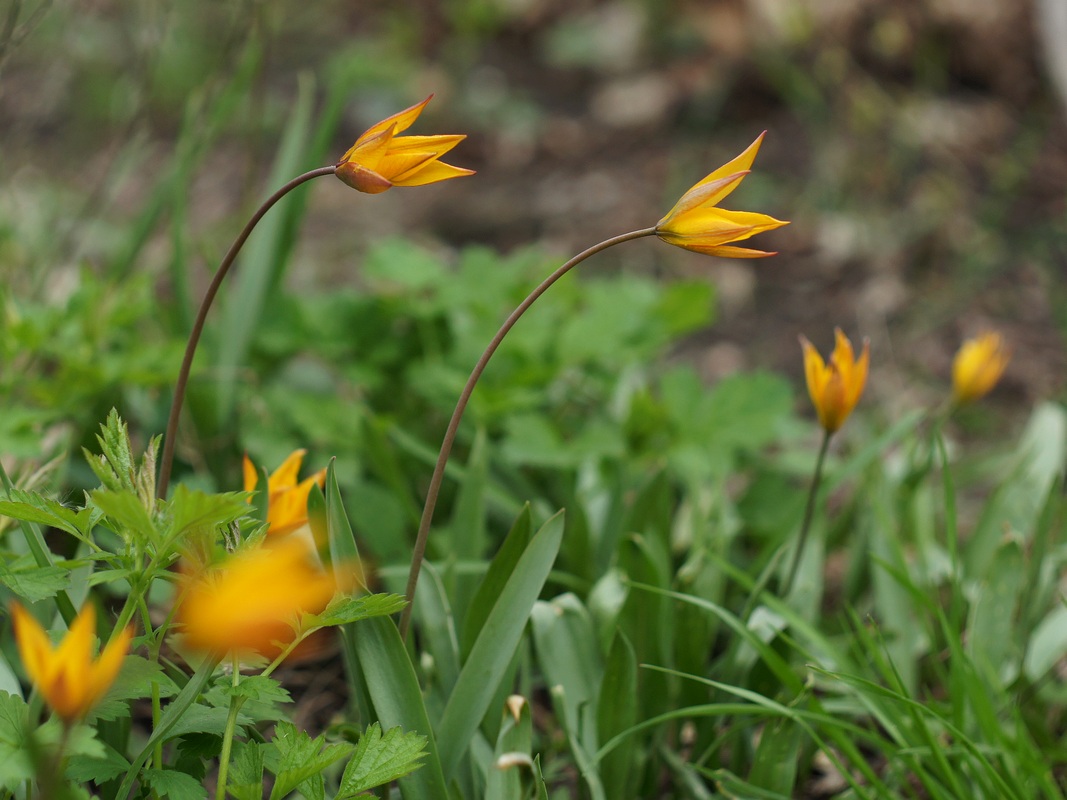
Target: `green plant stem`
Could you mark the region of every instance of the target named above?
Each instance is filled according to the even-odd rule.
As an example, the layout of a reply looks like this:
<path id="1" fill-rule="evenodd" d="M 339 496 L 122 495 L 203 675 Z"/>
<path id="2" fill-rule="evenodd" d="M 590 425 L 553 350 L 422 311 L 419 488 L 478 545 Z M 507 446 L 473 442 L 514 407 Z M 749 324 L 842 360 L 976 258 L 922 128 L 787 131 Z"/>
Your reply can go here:
<path id="1" fill-rule="evenodd" d="M 502 341 L 525 312 L 540 296 L 569 271 L 589 257 L 620 243 L 656 234 L 655 228 L 647 228 L 626 233 L 603 241 L 579 253 L 560 267 L 535 288 L 509 316 L 492 339 L 473 369 L 458 400 L 445 433 L 428 490 L 413 551 L 406 591 L 407 604 L 402 612 L 399 628 L 401 638 L 405 639 L 410 622 L 418 578 L 425 555 L 433 515 L 447 464 L 461 420 L 473 391 L 482 373 Z"/>
<path id="2" fill-rule="evenodd" d="M 295 188 L 312 179 L 336 173 L 335 165 L 315 169 L 293 178 L 268 198 L 251 217 L 237 237 L 224 257 L 204 296 L 191 330 L 175 386 L 173 401 L 165 432 L 156 495 L 161 499 L 166 497 L 173 463 L 176 433 L 193 360 L 205 323 L 206 317 L 222 283 L 251 232 L 266 213 L 281 199 Z"/>
<path id="3" fill-rule="evenodd" d="M 816 463 L 808 495 L 802 524 L 787 579 L 780 596 L 785 597 L 791 590 L 798 571 L 803 552 L 810 529 L 822 476 L 823 468 L 829 444 L 833 434 L 825 430 Z"/>
<path id="4" fill-rule="evenodd" d="M 216 790 L 216 800 L 224 800 L 226 793 L 226 788 L 228 777 L 228 771 L 237 719 L 240 708 L 246 698 L 233 694 L 230 701 L 230 706 L 223 737 L 221 752 L 219 758 L 219 769 Z M 233 674 L 233 680 L 232 684 L 235 689 L 239 685 L 240 677 L 240 663 L 237 657 L 233 656 L 232 662 Z"/>

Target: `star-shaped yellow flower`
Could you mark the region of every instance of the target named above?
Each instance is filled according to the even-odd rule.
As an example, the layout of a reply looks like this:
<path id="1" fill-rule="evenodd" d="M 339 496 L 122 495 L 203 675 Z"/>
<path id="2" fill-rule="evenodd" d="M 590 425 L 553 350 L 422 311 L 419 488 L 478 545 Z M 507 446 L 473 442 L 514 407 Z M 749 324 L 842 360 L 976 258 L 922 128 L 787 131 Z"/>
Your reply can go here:
<path id="1" fill-rule="evenodd" d="M 982 397 L 994 388 L 1002 375 L 1010 359 L 1010 352 L 999 333 L 989 332 L 978 337 L 965 341 L 955 356 L 952 373 L 953 379 L 953 397 L 957 404 L 969 403 Z"/>
<path id="2" fill-rule="evenodd" d="M 748 173 L 764 137 L 765 131 L 740 155 L 711 173 L 688 190 L 670 211 L 655 226 L 656 235 L 666 243 L 704 254 L 730 258 L 756 258 L 770 256 L 776 253 L 731 246 L 727 243 L 745 240 L 758 233 L 790 224 L 760 213 L 735 211 L 718 208 L 717 204 L 733 191 Z"/>
<path id="3" fill-rule="evenodd" d="M 183 629 L 187 646 L 221 656 L 228 654 L 273 653 L 279 645 L 293 641 L 294 628 L 302 614 L 321 612 L 337 592 L 337 584 L 332 573 L 319 566 L 309 545 L 300 538 L 288 537 L 276 543 L 271 539 L 261 546 L 240 551 L 215 567 L 197 572 L 189 579 L 182 596 L 177 618 Z"/>
<path id="4" fill-rule="evenodd" d="M 359 191 L 372 194 L 381 193 L 394 186 L 418 186 L 473 174 L 474 171 L 443 163 L 439 159 L 464 139 L 466 135 L 396 136 L 411 126 L 431 99 L 433 94 L 425 100 L 374 125 L 362 134 L 336 165 L 336 176 L 344 182 Z"/>
<path id="5" fill-rule="evenodd" d="M 92 658 L 92 648 L 95 635 L 95 612 L 92 605 L 86 603 L 57 648 L 53 648 L 46 632 L 32 615 L 20 605 L 14 603 L 11 608 L 19 653 L 27 674 L 51 708 L 68 725 L 85 716 L 107 691 L 117 676 L 132 638 L 132 630 L 127 628 L 117 634 L 104 648 L 97 659 Z"/>
<path id="6" fill-rule="evenodd" d="M 317 484 L 321 487 L 325 479 L 326 470 L 321 470 L 298 484 L 298 477 L 303 458 L 306 453 L 306 449 L 298 449 L 289 455 L 278 469 L 268 477 L 268 505 L 267 518 L 269 535 L 274 536 L 290 533 L 308 523 L 307 508 L 307 499 L 313 485 Z M 254 464 L 246 455 L 243 460 L 244 490 L 249 493 L 255 490 L 259 479 L 259 474 Z"/>
<path id="7" fill-rule="evenodd" d="M 860 358 L 856 360 L 852 344 L 840 329 L 835 329 L 835 348 L 827 364 L 814 346 L 804 336 L 799 337 L 803 351 L 807 387 L 820 422 L 826 432 L 832 434 L 841 427 L 856 405 L 864 389 L 868 374 L 869 360 L 869 343 L 865 340 Z"/>

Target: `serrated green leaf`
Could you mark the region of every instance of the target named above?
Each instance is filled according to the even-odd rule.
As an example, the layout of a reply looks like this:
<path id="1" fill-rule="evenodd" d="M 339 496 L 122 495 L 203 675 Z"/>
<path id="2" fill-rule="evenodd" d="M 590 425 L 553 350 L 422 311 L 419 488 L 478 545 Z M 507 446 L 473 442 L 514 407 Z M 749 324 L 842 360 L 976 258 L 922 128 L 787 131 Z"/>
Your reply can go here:
<path id="1" fill-rule="evenodd" d="M 159 664 L 135 655 L 129 655 L 124 659 L 119 675 L 102 700 L 93 710 L 88 719 L 90 722 L 100 720 L 112 720 L 127 716 L 129 712 L 128 700 L 147 698 L 153 695 L 153 683 L 158 687 L 158 695 L 162 698 L 170 697 L 178 693 L 179 689 L 175 683 L 163 670 Z"/>
<path id="2" fill-rule="evenodd" d="M 295 726 L 287 722 L 277 724 L 272 745 L 280 756 L 272 768 L 277 777 L 274 787 L 270 796 L 272 800 L 284 797 L 313 776 L 320 773 L 330 765 L 349 754 L 354 749 L 352 745 L 345 743 L 336 743 L 324 746 L 325 736 L 321 735 L 312 740 L 306 732 L 297 730 Z"/>
<path id="3" fill-rule="evenodd" d="M 270 746 L 255 742 L 243 742 L 237 741 L 234 745 L 226 788 L 229 795 L 239 800 L 263 800 L 264 749 Z"/>
<path id="4" fill-rule="evenodd" d="M 191 776 L 175 770 L 146 768 L 141 771 L 141 779 L 146 784 L 158 795 L 170 797 L 174 800 L 202 800 L 207 797 L 207 792 L 203 785 Z"/>
<path id="5" fill-rule="evenodd" d="M 60 529 L 80 538 L 85 538 L 85 526 L 89 520 L 89 515 L 84 509 L 80 512 L 66 507 L 57 501 L 36 493 L 10 489 L 7 500 L 0 500 L 0 514 L 14 518 Z"/>
<path id="6" fill-rule="evenodd" d="M 385 616 L 400 612 L 405 604 L 404 598 L 397 594 L 377 594 L 357 596 L 339 596 L 332 601 L 320 615 L 307 615 L 304 619 L 304 628 L 320 626 L 325 627 L 342 625 L 377 616 Z"/>
<path id="7" fill-rule="evenodd" d="M 68 759 L 64 776 L 69 780 L 81 783 L 93 782 L 102 783 L 115 779 L 129 768 L 130 764 L 120 753 L 110 746 L 104 745 L 104 755 L 100 757 L 92 757 L 84 755 L 74 755 Z"/>
<path id="8" fill-rule="evenodd" d="M 417 769 L 428 754 L 425 748 L 427 738 L 415 732 L 404 733 L 400 728 L 392 728 L 383 735 L 379 723 L 372 723 L 360 739 L 355 752 L 344 771 L 336 800 L 352 797 L 405 776 Z"/>
<path id="9" fill-rule="evenodd" d="M 242 697 L 249 700 L 263 701 L 269 703 L 287 703 L 292 702 L 292 698 L 288 691 L 275 679 L 269 676 L 255 675 L 243 677 L 236 687 L 231 684 L 220 684 L 218 688 L 228 697 Z"/>
<path id="10" fill-rule="evenodd" d="M 18 596 L 31 603 L 56 596 L 60 592 L 65 590 L 70 585 L 70 570 L 57 566 L 32 566 L 15 571 L 0 566 L 0 583 L 6 586 Z"/>
<path id="11" fill-rule="evenodd" d="M 26 703 L 18 696 L 0 691 L 0 786 L 12 790 L 33 777 L 34 770 L 25 748 L 25 730 L 28 723 L 28 712 Z"/>
<path id="12" fill-rule="evenodd" d="M 90 494 L 91 503 L 103 512 L 108 523 L 121 534 L 139 537 L 145 542 L 156 538 L 155 525 L 139 496 L 131 489 L 116 489 L 105 488 L 93 490 Z"/>

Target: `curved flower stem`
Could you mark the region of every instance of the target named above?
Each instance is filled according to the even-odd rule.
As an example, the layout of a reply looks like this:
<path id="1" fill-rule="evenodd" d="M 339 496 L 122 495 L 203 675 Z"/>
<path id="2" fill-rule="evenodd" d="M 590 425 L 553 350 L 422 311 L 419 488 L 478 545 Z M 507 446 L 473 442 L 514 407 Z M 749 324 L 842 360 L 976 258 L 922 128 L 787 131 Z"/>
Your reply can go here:
<path id="1" fill-rule="evenodd" d="M 207 314 L 222 283 L 249 235 L 264 215 L 282 198 L 296 187 L 314 178 L 335 173 L 336 165 L 314 169 L 294 178 L 279 189 L 264 202 L 251 217 L 228 250 L 206 292 L 194 321 L 176 382 L 173 401 L 165 432 L 156 495 L 162 499 L 166 498 L 173 463 L 176 433 L 194 355 L 203 330 Z"/>
<path id="2" fill-rule="evenodd" d="M 800 563 L 803 551 L 810 529 L 826 456 L 832 433 L 825 430 L 818 455 L 808 496 L 801 528 L 787 578 L 780 595 L 784 597 L 791 591 Z"/>
<path id="3" fill-rule="evenodd" d="M 538 285 L 509 316 L 492 339 L 473 369 L 464 387 L 447 427 L 428 490 L 413 553 L 406 590 L 407 604 L 402 613 L 399 627 L 401 638 L 405 638 L 410 623 L 415 591 L 422 563 L 424 559 L 433 515 L 443 479 L 444 473 L 461 420 L 471 395 L 484 369 L 503 340 L 526 310 L 550 287 L 573 268 L 591 256 L 620 243 L 656 234 L 654 227 L 629 232 L 603 241 L 583 251 L 569 260 Z"/>

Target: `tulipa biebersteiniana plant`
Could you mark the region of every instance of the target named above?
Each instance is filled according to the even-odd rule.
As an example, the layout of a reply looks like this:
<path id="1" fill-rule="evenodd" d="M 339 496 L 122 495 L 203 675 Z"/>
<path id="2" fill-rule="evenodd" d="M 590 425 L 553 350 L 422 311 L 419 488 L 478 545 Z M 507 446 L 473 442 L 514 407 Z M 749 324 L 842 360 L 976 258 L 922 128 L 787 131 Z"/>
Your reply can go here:
<path id="1" fill-rule="evenodd" d="M 604 360 L 610 392 L 577 422 L 572 442 L 530 411 L 530 390 L 504 414 L 504 436 L 478 416 L 461 464 L 449 459 L 475 386 L 498 351 L 521 367 L 593 350 L 594 333 L 646 335 L 630 317 L 661 313 L 675 338 L 686 331 L 671 318 L 669 289 L 615 282 L 586 307 L 554 309 L 546 290 L 586 258 L 624 241 L 652 236 L 692 252 L 742 259 L 771 255 L 732 244 L 786 223 L 765 215 L 718 208 L 750 170 L 763 137 L 691 188 L 656 225 L 608 239 L 565 262 L 509 314 L 468 377 L 437 454 L 401 427 L 368 426 L 362 452 L 389 490 L 362 485 L 345 510 L 336 464 L 300 479 L 304 450 L 296 449 L 270 475 L 245 456 L 243 492 L 208 493 L 169 481 L 171 449 L 156 481 L 156 439 L 136 458 L 125 426 L 113 412 L 88 460 L 99 482 L 78 504 L 6 485 L 0 513 L 21 521 L 0 581 L 20 602 L 12 607 L 29 695 L 0 693 L 0 794 L 13 796 L 309 798 L 464 798 L 843 797 L 1063 797 L 1058 756 L 1058 663 L 1066 656 L 1057 575 L 1067 560 L 1054 546 L 1061 527 L 1067 413 L 1051 403 L 1036 410 L 993 496 L 968 512 L 979 520 L 964 532 L 954 474 L 971 466 L 946 432 L 948 410 L 922 435 L 922 414 L 907 415 L 858 446 L 854 435 L 830 452 L 828 441 L 853 412 L 868 379 L 868 345 L 858 355 L 840 331 L 828 362 L 804 341 L 805 377 L 824 435 L 807 495 L 802 488 L 811 454 L 787 382 L 767 374 L 731 376 L 709 391 L 685 365 L 661 364 L 651 371 Z M 172 444 L 193 355 L 212 300 L 250 229 L 280 196 L 311 177 L 330 173 L 368 194 L 471 174 L 440 161 L 463 136 L 404 136 L 426 101 L 370 127 L 337 164 L 297 177 L 258 211 L 216 273 L 189 340 L 164 444 Z M 498 291 L 491 307 L 479 293 L 500 266 L 492 255 L 483 277 L 455 287 L 453 274 L 392 304 L 457 310 L 434 363 L 406 374 L 395 396 L 459 385 L 434 372 L 450 339 L 486 327 L 517 291 Z M 334 628 L 347 680 L 321 733 L 291 723 L 283 667 L 327 628 Z M 990 391 L 1008 357 L 998 341 L 960 350 L 949 411 Z M 355 535 L 400 549 L 419 520 L 411 561 L 368 569 Z M 600 363 L 573 357 L 562 390 L 579 403 Z M 420 517 L 414 499 L 425 490 L 403 479 L 410 462 L 434 467 Z M 456 480 L 451 518 L 429 536 L 445 478 Z M 521 337 L 508 337 L 520 317 L 541 297 L 542 329 L 532 314 Z M 409 596 L 364 593 L 369 585 L 403 586 L 405 571 Z M 794 560 L 780 588 L 771 580 L 791 544 Z M 447 324 L 431 312 L 424 325 L 392 325 L 434 332 Z M 901 468 L 897 450 L 924 456 Z M 593 283 L 573 293 L 593 299 Z"/>

